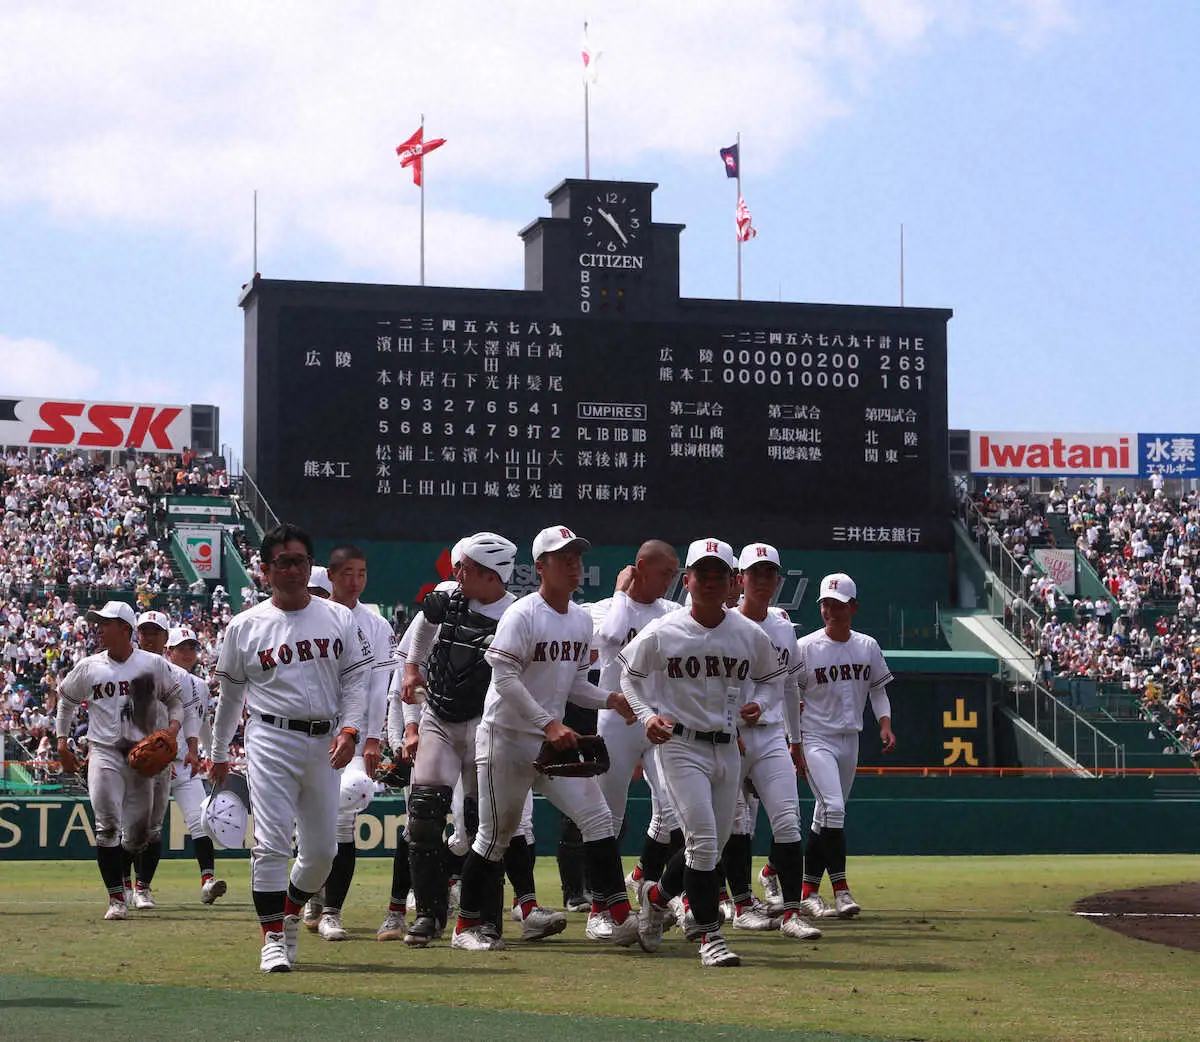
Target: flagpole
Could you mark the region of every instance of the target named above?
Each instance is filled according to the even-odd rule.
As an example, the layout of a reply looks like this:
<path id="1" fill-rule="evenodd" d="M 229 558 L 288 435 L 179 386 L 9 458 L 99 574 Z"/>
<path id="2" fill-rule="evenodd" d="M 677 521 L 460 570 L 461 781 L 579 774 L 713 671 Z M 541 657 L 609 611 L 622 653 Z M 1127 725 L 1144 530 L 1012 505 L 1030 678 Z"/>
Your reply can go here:
<path id="1" fill-rule="evenodd" d="M 417 169 L 421 170 L 420 188 L 420 285 L 425 286 L 425 209 L 424 205 L 425 189 L 425 177 L 422 158 L 418 157 L 417 161 L 418 165 Z M 423 143 L 424 114 L 421 113 L 421 140 Z"/>
<path id="2" fill-rule="evenodd" d="M 590 179 L 590 128 L 589 105 L 589 89 L 588 74 L 589 70 L 585 65 L 584 86 L 585 138 L 585 179 Z M 587 39 L 587 32 L 588 24 L 586 19 L 583 24 L 585 42 Z"/>
<path id="3" fill-rule="evenodd" d="M 736 234 L 737 250 L 737 299 L 742 301 L 742 240 L 740 232 Z M 740 131 L 736 135 L 737 158 L 737 191 L 738 201 L 742 199 L 741 170 L 742 165 L 740 147 Z M 735 219 L 735 228 L 738 226 Z"/>
<path id="4" fill-rule="evenodd" d="M 258 239 L 257 216 L 257 188 L 253 192 L 253 274 L 257 275 L 259 270 L 258 265 Z"/>

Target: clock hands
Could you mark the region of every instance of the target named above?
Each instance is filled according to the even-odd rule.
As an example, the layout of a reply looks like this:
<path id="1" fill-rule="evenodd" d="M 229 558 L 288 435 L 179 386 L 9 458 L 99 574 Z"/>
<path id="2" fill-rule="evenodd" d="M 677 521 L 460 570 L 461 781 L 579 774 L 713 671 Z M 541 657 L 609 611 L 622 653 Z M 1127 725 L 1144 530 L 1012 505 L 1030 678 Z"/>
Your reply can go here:
<path id="1" fill-rule="evenodd" d="M 628 246 L 629 242 L 625 234 L 616 220 L 610 213 L 601 207 L 597 207 L 597 211 L 601 217 L 609 223 L 616 232 L 624 245 Z"/>

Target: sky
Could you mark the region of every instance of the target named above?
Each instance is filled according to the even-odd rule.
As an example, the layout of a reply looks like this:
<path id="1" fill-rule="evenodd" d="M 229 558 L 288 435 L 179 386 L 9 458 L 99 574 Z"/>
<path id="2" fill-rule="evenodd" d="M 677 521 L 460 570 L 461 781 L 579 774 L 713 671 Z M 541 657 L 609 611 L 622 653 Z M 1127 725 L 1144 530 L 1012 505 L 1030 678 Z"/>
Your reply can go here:
<path id="1" fill-rule="evenodd" d="M 238 294 L 254 269 L 253 194 L 258 191 L 258 268 L 266 278 L 417 284 L 419 193 L 393 151 L 419 124 L 448 143 L 426 160 L 427 283 L 521 289 L 524 262 L 518 229 L 549 212 L 543 194 L 565 177 L 583 177 L 582 21 L 601 56 L 590 96 L 592 177 L 656 182 L 654 219 L 683 224 L 680 290 L 685 297 L 735 297 L 734 191 L 717 153 L 741 134 L 744 194 L 760 234 L 743 248 L 746 299 L 878 305 L 900 304 L 900 228 L 904 238 L 904 304 L 949 309 L 949 426 L 1040 431 L 1196 431 L 1199 205 L 1197 189 L 1200 5 L 1180 0 L 700 0 L 496 0 L 163 3 L 9 0 L 0 6 L 0 395 L 219 405 L 223 440 L 241 457 L 243 340 Z"/>

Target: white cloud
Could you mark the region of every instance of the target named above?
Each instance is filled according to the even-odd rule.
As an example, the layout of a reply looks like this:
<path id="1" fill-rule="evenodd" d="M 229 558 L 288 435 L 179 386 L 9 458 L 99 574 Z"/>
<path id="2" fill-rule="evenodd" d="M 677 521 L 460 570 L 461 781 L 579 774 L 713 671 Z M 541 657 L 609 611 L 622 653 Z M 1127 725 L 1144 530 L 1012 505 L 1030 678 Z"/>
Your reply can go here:
<path id="1" fill-rule="evenodd" d="M 262 253 L 282 267 L 312 247 L 331 251 L 352 266 L 413 280 L 418 193 L 392 151 L 426 112 L 428 134 L 449 139 L 430 160 L 430 281 L 513 284 L 521 259 L 511 229 L 529 213 L 498 213 L 491 197 L 529 181 L 546 188 L 568 170 L 582 175 L 582 66 L 577 52 L 584 5 L 538 0 L 483 5 L 475 0 L 442 0 L 435 4 L 289 2 L 123 3 L 118 9 L 86 2 L 27 0 L 0 8 L 0 204 L 43 204 L 64 224 L 99 219 L 178 232 L 214 245 L 249 270 L 251 192 L 262 191 Z M 709 158 L 739 130 L 753 146 L 756 168 L 769 173 L 830 120 L 844 118 L 887 60 L 921 45 L 937 25 L 961 16 L 947 0 L 860 0 L 858 5 L 762 0 L 731 9 L 725 0 L 615 1 L 591 12 L 592 40 L 605 50 L 600 82 L 592 93 L 594 175 L 630 170 L 651 154 Z M 996 0 L 970 19 L 1030 40 L 1063 24 L 1063 0 Z"/>
<path id="2" fill-rule="evenodd" d="M 0 333 L 0 393 L 7 395 L 21 395 L 45 397 L 47 390 L 47 373 L 53 373 L 53 394 L 68 398 L 85 398 L 97 391 L 103 379 L 99 369 L 77 360 L 67 351 L 52 343 L 34 338 L 13 338 Z"/>

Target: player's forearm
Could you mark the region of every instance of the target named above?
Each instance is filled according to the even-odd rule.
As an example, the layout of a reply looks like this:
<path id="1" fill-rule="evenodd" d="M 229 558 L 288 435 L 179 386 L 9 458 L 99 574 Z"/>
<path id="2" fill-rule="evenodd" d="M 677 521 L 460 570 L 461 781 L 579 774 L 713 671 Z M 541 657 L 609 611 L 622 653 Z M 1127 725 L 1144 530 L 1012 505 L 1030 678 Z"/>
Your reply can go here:
<path id="1" fill-rule="evenodd" d="M 407 661 L 419 665 L 427 661 L 440 627 L 432 623 L 421 612 L 411 623 L 412 635 L 408 650 Z"/>
<path id="2" fill-rule="evenodd" d="M 800 741 L 801 727 L 800 721 L 801 717 L 801 697 L 797 686 L 793 681 L 785 685 L 784 692 L 783 707 L 785 724 L 790 741 L 795 742 Z"/>
<path id="3" fill-rule="evenodd" d="M 645 681 L 639 678 L 631 677 L 627 671 L 623 671 L 621 681 L 621 691 L 643 727 L 649 719 L 656 714 L 655 709 L 648 704 L 646 692 L 642 689 Z"/>
<path id="4" fill-rule="evenodd" d="M 245 692 L 243 687 L 223 680 L 213 726 L 213 738 L 211 757 L 214 762 L 227 762 L 229 758 L 229 747 L 240 720 L 245 701 Z"/>
<path id="5" fill-rule="evenodd" d="M 602 649 L 620 648 L 629 629 L 629 598 L 626 592 L 619 591 L 614 594 L 608 611 L 596 632 L 596 646 Z"/>
<path id="6" fill-rule="evenodd" d="M 55 719 L 55 732 L 60 740 L 65 740 L 69 733 L 70 724 L 75 714 L 76 704 L 60 697 Z"/>
<path id="7" fill-rule="evenodd" d="M 341 685 L 341 695 L 339 705 L 339 727 L 344 728 L 354 728 L 362 738 L 366 736 L 368 685 L 370 666 L 369 659 L 365 664 L 354 666 L 340 677 Z"/>
<path id="8" fill-rule="evenodd" d="M 368 697 L 365 735 L 369 738 L 378 738 L 382 736 L 388 705 L 388 683 L 386 671 L 374 669 L 368 683 Z"/>
<path id="9" fill-rule="evenodd" d="M 870 692 L 870 699 L 873 713 L 877 721 L 881 721 L 886 717 L 891 718 L 891 709 L 890 702 L 885 688 L 880 688 L 879 690 Z"/>
<path id="10" fill-rule="evenodd" d="M 493 660 L 493 683 L 499 696 L 522 717 L 539 730 L 543 730 L 555 718 L 539 704 L 521 681 L 518 666 L 502 660 Z"/>
<path id="11" fill-rule="evenodd" d="M 578 706 L 588 709 L 603 709 L 607 708 L 609 692 L 603 691 L 588 680 L 586 672 L 577 672 L 572 688 L 568 694 L 568 701 Z"/>

